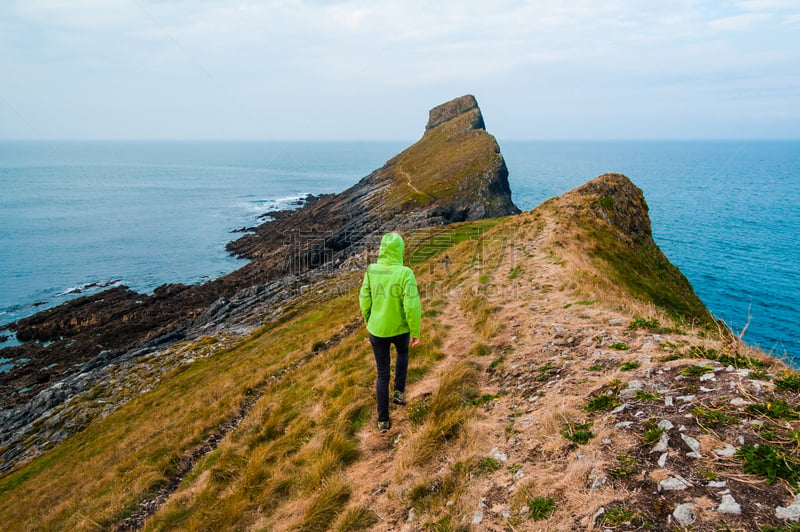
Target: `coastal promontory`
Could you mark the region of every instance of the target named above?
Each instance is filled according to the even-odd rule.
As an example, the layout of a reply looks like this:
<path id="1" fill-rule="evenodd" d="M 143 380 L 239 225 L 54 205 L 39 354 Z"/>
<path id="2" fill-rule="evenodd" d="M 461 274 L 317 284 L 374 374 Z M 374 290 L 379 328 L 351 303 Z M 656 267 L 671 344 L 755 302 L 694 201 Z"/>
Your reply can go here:
<path id="1" fill-rule="evenodd" d="M 709 313 L 679 269 L 672 265 L 653 239 L 645 196 L 631 177 L 609 171 L 522 214 L 512 204 L 505 165 L 473 98 L 466 96 L 432 109 L 424 137 L 342 194 L 314 199 L 304 209 L 279 215 L 230 247 L 252 261 L 235 276 L 215 282 L 234 287 L 170 331 L 172 335 L 99 368 L 67 399 L 31 424 L 36 429 L 13 444 L 27 452 L 39 436 L 67 430 L 72 434 L 40 456 L 25 454 L 0 477 L 0 523 L 13 530 L 510 530 L 795 530 L 800 519 L 799 375 L 778 360 L 752 348 Z M 411 351 L 406 406 L 391 406 L 392 429 L 384 434 L 376 429 L 373 356 L 356 300 L 364 266 L 375 259 L 377 236 L 388 229 L 401 231 L 407 243 L 405 262 L 417 275 L 423 307 L 422 342 Z M 163 287 L 153 298 L 182 298 L 201 288 Z M 67 379 L 46 389 L 53 393 L 72 385 Z"/>

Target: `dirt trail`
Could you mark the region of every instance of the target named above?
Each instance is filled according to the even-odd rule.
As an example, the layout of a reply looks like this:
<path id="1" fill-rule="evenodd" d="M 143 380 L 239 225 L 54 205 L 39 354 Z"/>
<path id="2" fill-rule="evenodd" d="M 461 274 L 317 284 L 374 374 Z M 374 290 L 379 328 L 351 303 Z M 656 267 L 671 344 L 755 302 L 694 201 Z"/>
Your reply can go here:
<path id="1" fill-rule="evenodd" d="M 426 197 L 430 197 L 430 195 L 420 190 L 412 183 L 410 174 L 401 168 L 396 168 L 397 172 L 402 177 L 406 179 L 406 183 L 414 192 L 418 194 Z"/>
<path id="2" fill-rule="evenodd" d="M 405 501 L 399 500 L 391 485 L 398 462 L 397 452 L 403 441 L 409 437 L 411 429 L 404 407 L 393 405 L 391 412 L 393 427 L 388 433 L 380 434 L 371 422 L 358 433 L 363 453 L 362 458 L 347 470 L 348 482 L 353 488 L 351 503 L 372 509 L 381 521 L 370 530 L 417 530 L 419 524 L 408 520 L 410 508 Z M 472 278 L 461 285 L 479 284 L 478 277 L 483 273 L 489 273 L 496 290 L 490 290 L 489 302 L 496 308 L 498 317 L 504 325 L 500 338 L 492 340 L 492 344 L 501 345 L 520 329 L 538 328 L 550 321 L 553 310 L 565 305 L 561 298 L 545 299 L 538 303 L 544 303 L 535 313 L 519 312 L 520 307 L 528 306 L 530 301 L 517 299 L 520 293 L 506 275 L 520 258 L 507 249 L 492 273 L 480 268 L 467 272 Z M 476 336 L 471 317 L 462 310 L 459 298 L 451 296 L 442 312 L 437 318 L 444 333 L 443 350 L 446 356 L 421 380 L 408 387 L 406 395 L 409 402 L 435 391 L 448 370 L 468 356 Z M 480 416 L 481 446 L 486 454 L 504 440 L 505 417 Z M 526 266 L 533 274 L 529 284 L 536 286 L 553 283 L 561 267 L 548 262 L 546 253 L 533 258 L 529 256 L 526 260 Z M 499 388 L 489 381 L 488 374 L 481 377 L 481 393 L 494 394 Z M 525 243 L 525 253 L 537 253 L 543 237 L 539 235 L 534 239 Z M 477 359 L 473 358 L 485 371 L 492 361 L 491 356 Z"/>
<path id="3" fill-rule="evenodd" d="M 347 470 L 348 481 L 353 490 L 351 501 L 355 504 L 372 509 L 382 521 L 370 530 L 403 530 L 402 526 L 408 518 L 408 509 L 399 501 L 394 498 L 391 486 L 397 464 L 397 452 L 403 440 L 408 438 L 411 427 L 406 415 L 405 407 L 392 404 L 390 412 L 393 427 L 386 433 L 381 434 L 371 421 L 358 434 L 363 454 L 361 459 Z M 435 391 L 444 373 L 466 355 L 469 347 L 469 338 L 472 333 L 466 325 L 467 320 L 460 309 L 458 300 L 451 300 L 440 317 L 447 333 L 444 340 L 443 351 L 446 355 L 423 379 L 409 386 L 406 391 L 407 403 Z M 415 356 L 412 347 L 410 357 Z"/>

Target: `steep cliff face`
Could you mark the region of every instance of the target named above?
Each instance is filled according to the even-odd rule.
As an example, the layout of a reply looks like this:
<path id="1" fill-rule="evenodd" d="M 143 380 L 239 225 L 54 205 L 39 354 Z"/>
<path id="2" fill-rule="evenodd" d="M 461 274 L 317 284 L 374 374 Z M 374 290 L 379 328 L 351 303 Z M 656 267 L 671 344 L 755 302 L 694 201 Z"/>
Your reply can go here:
<path id="1" fill-rule="evenodd" d="M 682 272 L 670 262 L 653 240 L 647 204 L 641 190 L 622 174 L 604 174 L 569 192 L 542 205 L 545 212 L 550 212 L 561 220 L 555 246 L 569 249 L 572 256 L 577 257 L 575 269 L 575 283 L 619 293 L 621 297 L 634 297 L 662 308 L 675 317 L 695 325 L 710 324 L 713 319 Z"/>
<path id="2" fill-rule="evenodd" d="M 579 187 L 542 205 L 561 219 L 558 245 L 570 249 L 572 256 L 581 257 L 576 268 L 576 282 L 589 286 L 604 286 L 606 290 L 619 292 L 620 297 L 634 297 L 663 308 L 674 317 L 695 325 L 708 325 L 714 320 L 682 272 L 671 263 L 653 240 L 647 204 L 641 191 L 625 175 L 611 173 L 600 176 Z"/>

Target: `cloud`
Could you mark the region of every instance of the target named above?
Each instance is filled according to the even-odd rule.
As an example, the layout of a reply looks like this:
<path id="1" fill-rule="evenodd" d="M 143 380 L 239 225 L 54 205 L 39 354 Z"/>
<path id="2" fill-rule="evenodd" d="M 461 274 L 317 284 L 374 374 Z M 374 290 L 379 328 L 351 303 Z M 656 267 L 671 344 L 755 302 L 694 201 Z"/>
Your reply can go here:
<path id="1" fill-rule="evenodd" d="M 746 14 L 736 15 L 722 18 L 710 21 L 709 25 L 713 30 L 726 31 L 738 31 L 747 30 L 755 26 L 772 18 L 772 15 L 763 13 L 748 13 Z"/>
<path id="2" fill-rule="evenodd" d="M 483 0 L 249 0 L 20 0 L 14 4 L 0 3 L 0 66 L 12 78 L 1 90 L 8 101 L 22 109 L 48 108 L 52 114 L 68 113 L 57 106 L 113 109 L 120 123 L 169 120 L 172 128 L 201 108 L 216 116 L 233 115 L 250 117 L 241 131 L 253 132 L 256 124 L 269 123 L 285 132 L 305 113 L 317 121 L 329 120 L 331 131 L 375 120 L 370 114 L 357 118 L 360 108 L 379 109 L 386 98 L 395 104 L 426 108 L 446 98 L 473 91 L 497 99 L 510 110 L 497 112 L 520 122 L 541 102 L 551 102 L 552 113 L 597 114 L 589 105 L 602 105 L 611 116 L 637 101 L 645 108 L 649 98 L 713 98 L 746 79 L 753 101 L 766 101 L 774 93 L 757 89 L 792 82 L 783 73 L 796 71 L 800 46 L 796 30 L 799 16 L 785 10 L 791 3 L 774 0 L 745 0 L 731 3 L 679 0 L 643 4 L 640 0 L 499 0 L 490 3 Z"/>
<path id="3" fill-rule="evenodd" d="M 14 8 L 17 15 L 23 18 L 43 25 L 90 29 L 102 28 L 122 22 L 130 11 L 132 6 L 130 0 L 17 0 L 14 4 Z"/>

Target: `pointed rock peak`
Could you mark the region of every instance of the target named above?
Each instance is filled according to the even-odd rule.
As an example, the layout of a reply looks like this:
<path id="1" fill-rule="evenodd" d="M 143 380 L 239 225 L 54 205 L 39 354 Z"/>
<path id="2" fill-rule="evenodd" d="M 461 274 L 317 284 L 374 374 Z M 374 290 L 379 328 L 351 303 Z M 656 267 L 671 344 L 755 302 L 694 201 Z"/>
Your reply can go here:
<path id="1" fill-rule="evenodd" d="M 469 114 L 471 115 L 469 122 L 472 129 L 485 129 L 485 124 L 480 110 L 477 101 L 474 96 L 468 94 L 437 106 L 430 110 L 429 120 L 425 130 L 429 130 L 462 115 Z"/>
<path id="2" fill-rule="evenodd" d="M 593 214 L 605 220 L 634 242 L 645 242 L 652 243 L 652 236 L 651 225 L 648 213 L 649 210 L 642 191 L 627 177 L 618 173 L 608 173 L 600 176 L 573 191 L 573 193 L 592 199 L 591 205 Z"/>

